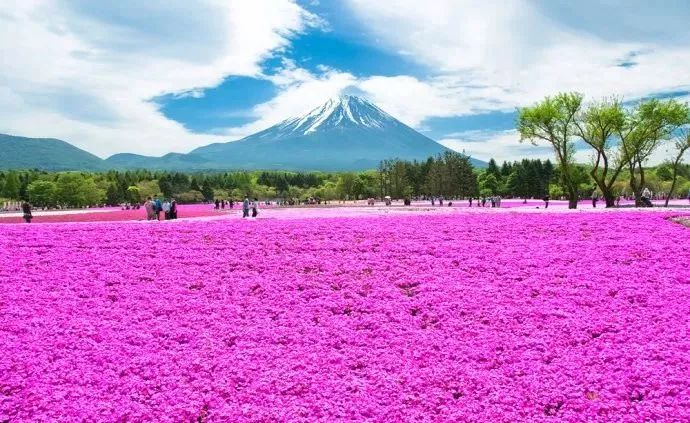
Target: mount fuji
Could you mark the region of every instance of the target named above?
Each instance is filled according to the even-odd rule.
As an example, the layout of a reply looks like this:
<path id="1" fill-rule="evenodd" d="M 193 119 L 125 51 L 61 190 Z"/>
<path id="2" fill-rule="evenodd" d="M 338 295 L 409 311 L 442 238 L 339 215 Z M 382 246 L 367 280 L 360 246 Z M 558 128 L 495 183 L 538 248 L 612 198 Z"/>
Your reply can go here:
<path id="1" fill-rule="evenodd" d="M 330 100 L 302 116 L 287 119 L 267 129 L 237 141 L 213 144 L 198 148 L 187 154 L 172 153 L 158 158 L 127 154 L 117 154 L 105 160 L 109 168 L 148 168 L 185 170 L 220 169 L 246 169 L 317 170 L 331 171 L 344 170 L 360 170 L 376 168 L 381 160 L 388 159 L 422 160 L 450 150 L 399 121 L 373 104 L 359 97 L 346 95 Z M 484 167 L 487 163 L 470 158 L 474 166 Z"/>

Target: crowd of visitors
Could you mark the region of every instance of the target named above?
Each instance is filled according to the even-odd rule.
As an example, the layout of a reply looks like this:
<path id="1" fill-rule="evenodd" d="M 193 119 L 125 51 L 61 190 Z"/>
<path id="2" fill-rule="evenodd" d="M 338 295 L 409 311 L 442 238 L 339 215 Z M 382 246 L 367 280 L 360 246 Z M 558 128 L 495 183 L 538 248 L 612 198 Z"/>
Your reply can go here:
<path id="1" fill-rule="evenodd" d="M 499 194 L 494 196 L 472 198 L 471 196 L 469 199 L 469 207 L 473 206 L 474 201 L 476 201 L 476 207 L 487 207 L 489 204 L 491 208 L 501 207 L 501 202 L 502 198 Z"/>
<path id="2" fill-rule="evenodd" d="M 173 220 L 178 218 L 177 209 L 177 204 L 175 199 L 173 199 L 162 201 L 156 196 L 152 197 L 148 197 L 144 205 L 144 206 L 146 212 L 147 220 L 161 220 L 161 212 L 163 215 L 164 220 Z"/>

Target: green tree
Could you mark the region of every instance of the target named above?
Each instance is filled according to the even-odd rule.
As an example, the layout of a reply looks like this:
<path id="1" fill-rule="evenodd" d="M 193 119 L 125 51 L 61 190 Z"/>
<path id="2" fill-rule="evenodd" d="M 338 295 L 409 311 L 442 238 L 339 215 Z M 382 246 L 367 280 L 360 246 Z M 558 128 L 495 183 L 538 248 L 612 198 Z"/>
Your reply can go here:
<path id="1" fill-rule="evenodd" d="M 6 176 L 2 194 L 2 196 L 6 198 L 15 200 L 19 200 L 20 182 L 17 172 L 11 171 Z"/>
<path id="2" fill-rule="evenodd" d="M 498 191 L 499 185 L 498 181 L 495 175 L 492 173 L 485 172 L 479 179 L 479 186 L 480 192 L 491 195 L 495 195 Z"/>
<path id="3" fill-rule="evenodd" d="M 139 188 L 136 186 L 129 186 L 126 191 L 126 201 L 132 204 L 139 204 L 141 201 L 141 196 Z"/>
<path id="4" fill-rule="evenodd" d="M 205 201 L 213 201 L 214 197 L 214 192 L 212 187 L 209 181 L 206 178 L 203 183 L 200 192 L 201 192 L 203 196 Z M 251 190 L 247 190 L 250 191 L 251 193 Z"/>
<path id="5" fill-rule="evenodd" d="M 345 199 L 352 199 L 356 197 L 354 193 L 354 187 L 356 175 L 352 173 L 344 173 L 339 176 L 336 187 L 339 197 Z"/>
<path id="6" fill-rule="evenodd" d="M 63 173 L 58 176 L 56 183 L 57 187 L 57 201 L 62 204 L 69 206 L 80 207 L 97 204 L 103 200 L 105 192 L 98 188 L 93 178 L 84 176 L 78 173 Z"/>
<path id="7" fill-rule="evenodd" d="M 500 181 L 502 177 L 501 172 L 496 162 L 493 158 L 491 158 L 488 163 L 486 170 L 487 173 L 492 174 L 494 175 L 497 181 Z"/>
<path id="8" fill-rule="evenodd" d="M 124 200 L 124 195 L 120 190 L 117 184 L 112 183 L 107 186 L 106 192 L 106 203 L 110 205 L 114 205 L 122 203 Z"/>
<path id="9" fill-rule="evenodd" d="M 521 136 L 520 142 L 527 140 L 536 145 L 540 141 L 546 142 L 552 147 L 561 170 L 562 182 L 568 194 L 569 208 L 573 209 L 577 207 L 578 196 L 577 187 L 573 180 L 572 169 L 575 163 L 574 158 L 574 143 L 572 138 L 576 130 L 575 121 L 582 104 L 583 96 L 578 93 L 561 93 L 553 97 L 547 97 L 541 102 L 531 107 L 518 108 L 518 121 L 517 128 Z"/>
<path id="10" fill-rule="evenodd" d="M 617 145 L 617 136 L 625 126 L 626 115 L 620 100 L 613 98 L 590 104 L 575 121 L 578 136 L 595 151 L 593 166 L 590 171 L 590 175 L 600 190 L 605 201 L 606 207 L 614 207 L 616 196 L 613 190 L 616 180 L 626 163 Z"/>
<path id="11" fill-rule="evenodd" d="M 163 175 L 158 181 L 158 185 L 160 190 L 164 197 L 165 197 L 169 198 L 173 196 L 174 192 L 174 188 L 173 181 L 170 179 L 165 175 Z"/>
<path id="12" fill-rule="evenodd" d="M 626 124 L 619 134 L 622 152 L 628 168 L 630 183 L 630 187 L 633 192 L 637 207 L 642 205 L 642 192 L 645 186 L 645 172 L 644 165 L 662 141 L 666 140 L 679 128 L 690 123 L 690 107 L 673 99 L 664 100 L 650 99 L 641 102 L 627 114 Z"/>
<path id="13" fill-rule="evenodd" d="M 34 205 L 38 207 L 53 207 L 56 203 L 57 191 L 57 186 L 53 181 L 37 180 L 29 184 L 27 188 L 27 193 L 29 201 Z"/>

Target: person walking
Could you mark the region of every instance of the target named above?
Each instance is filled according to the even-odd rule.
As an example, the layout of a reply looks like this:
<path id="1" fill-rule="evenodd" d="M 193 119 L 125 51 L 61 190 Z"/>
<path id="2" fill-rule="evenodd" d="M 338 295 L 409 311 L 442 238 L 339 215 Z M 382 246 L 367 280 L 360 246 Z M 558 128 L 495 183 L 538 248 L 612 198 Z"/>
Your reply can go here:
<path id="1" fill-rule="evenodd" d="M 154 206 L 155 216 L 158 221 L 160 221 L 160 214 L 162 210 L 162 204 L 160 200 L 157 196 L 154 196 Z"/>
<path id="2" fill-rule="evenodd" d="M 591 196 L 593 208 L 596 208 L 597 203 L 598 199 L 598 196 L 596 190 L 592 193 L 592 198 Z"/>
<path id="3" fill-rule="evenodd" d="M 243 218 L 245 218 L 249 217 L 249 213 L 250 203 L 248 197 L 245 197 L 245 198 L 242 204 L 243 216 Z"/>
<path id="4" fill-rule="evenodd" d="M 547 209 L 549 205 L 550 197 L 547 193 L 543 198 L 543 200 L 545 204 L 545 209 Z"/>
<path id="5" fill-rule="evenodd" d="M 252 217 L 255 218 L 257 217 L 258 213 L 258 199 L 254 197 L 254 201 L 252 203 Z"/>
<path id="6" fill-rule="evenodd" d="M 170 220 L 171 218 L 170 213 L 171 207 L 171 203 L 167 200 L 163 202 L 162 207 L 164 214 L 164 219 L 166 220 Z"/>
<path id="7" fill-rule="evenodd" d="M 472 207 L 473 199 L 470 195 L 469 202 L 469 207 Z"/>
<path id="8" fill-rule="evenodd" d="M 153 220 L 155 216 L 155 205 L 151 197 L 148 197 L 146 202 L 144 203 L 144 207 L 146 212 L 147 218 L 147 220 Z"/>
<path id="9" fill-rule="evenodd" d="M 24 219 L 26 223 L 31 223 L 32 217 L 33 219 L 30 202 L 29 204 L 27 201 L 23 202 L 21 207 L 22 209 L 23 215 L 23 219 Z"/>
<path id="10" fill-rule="evenodd" d="M 174 220 L 175 219 L 177 219 L 177 204 L 175 199 L 172 199 L 170 203 L 170 218 Z"/>

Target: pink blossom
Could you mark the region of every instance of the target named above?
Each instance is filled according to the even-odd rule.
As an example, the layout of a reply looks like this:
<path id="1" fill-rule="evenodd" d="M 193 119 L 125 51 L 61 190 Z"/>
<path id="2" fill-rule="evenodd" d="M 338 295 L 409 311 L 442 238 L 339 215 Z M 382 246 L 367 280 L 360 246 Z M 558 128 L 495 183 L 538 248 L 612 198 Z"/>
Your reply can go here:
<path id="1" fill-rule="evenodd" d="M 87 223 L 76 225 L 1 225 L 0 233 L 0 340 L 0 421 L 302 421 L 537 422 L 690 421 L 690 325 L 689 229 L 668 220 L 669 213 L 631 212 L 534 213 L 507 211 L 441 214 L 293 219 L 182 221 L 169 224 Z"/>

